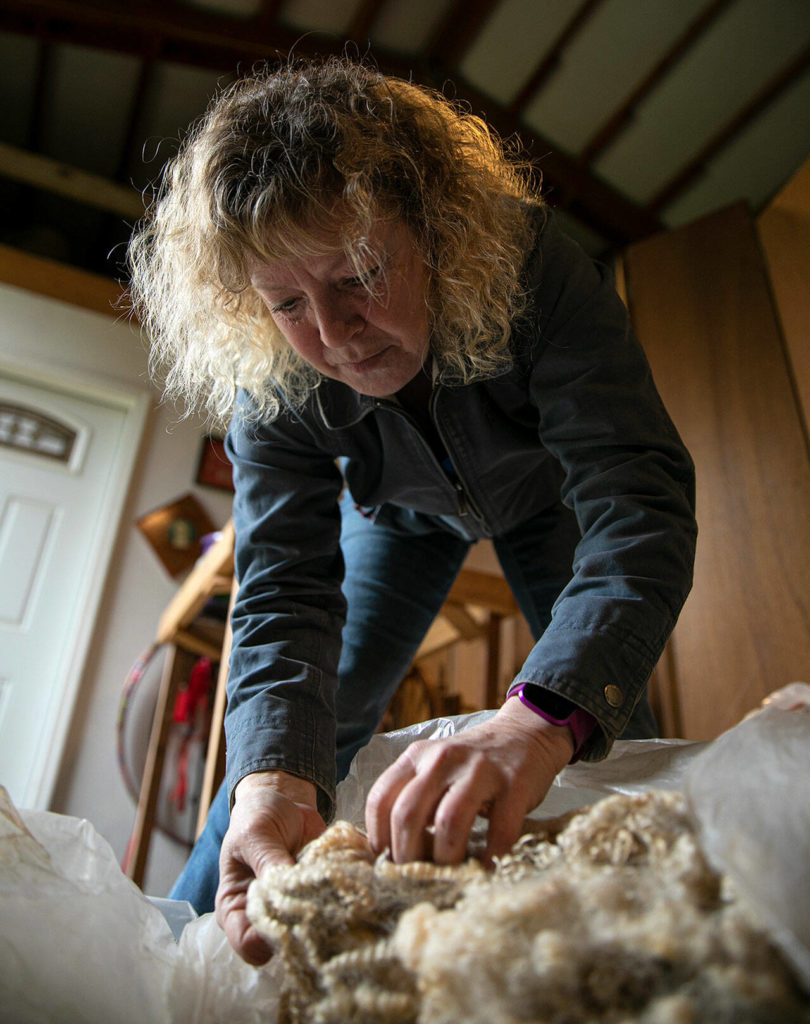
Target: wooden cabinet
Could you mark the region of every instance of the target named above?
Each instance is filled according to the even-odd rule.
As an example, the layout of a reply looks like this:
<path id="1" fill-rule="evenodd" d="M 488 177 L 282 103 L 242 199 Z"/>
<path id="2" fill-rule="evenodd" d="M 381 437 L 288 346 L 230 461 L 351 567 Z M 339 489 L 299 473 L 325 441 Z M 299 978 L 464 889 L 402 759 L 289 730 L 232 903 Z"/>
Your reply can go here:
<path id="1" fill-rule="evenodd" d="M 810 678 L 810 461 L 806 413 L 798 394 L 810 395 L 807 324 L 810 313 L 807 271 L 810 249 L 804 248 L 804 276 L 794 274 L 793 256 L 779 261 L 780 240 L 771 223 L 768 250 L 776 278 L 774 293 L 784 286 L 791 305 L 792 323 L 806 325 L 794 336 L 797 358 L 791 356 L 773 300 L 770 278 L 754 220 L 743 203 L 630 247 L 623 258 L 626 295 L 634 325 L 647 352 L 659 390 L 696 463 L 699 536 L 694 588 L 654 678 L 664 734 L 707 740 L 737 722 L 769 692 L 793 680 Z M 808 220 L 788 235 L 797 249 L 808 245 Z"/>

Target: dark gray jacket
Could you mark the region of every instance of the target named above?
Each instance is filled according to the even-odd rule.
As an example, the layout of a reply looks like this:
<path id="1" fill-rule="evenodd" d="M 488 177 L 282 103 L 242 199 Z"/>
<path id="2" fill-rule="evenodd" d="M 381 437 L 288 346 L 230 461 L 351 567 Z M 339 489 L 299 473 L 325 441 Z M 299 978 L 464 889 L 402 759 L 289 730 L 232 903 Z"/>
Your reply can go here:
<path id="1" fill-rule="evenodd" d="M 400 506 L 434 516 L 443 527 L 475 540 L 511 530 L 561 498 L 577 515 L 581 534 L 569 583 L 555 605 L 553 621 L 531 652 L 518 678 L 551 687 L 590 712 L 600 724 L 587 745 L 585 758 L 600 759 L 624 728 L 671 631 L 691 585 L 696 534 L 693 465 L 659 398 L 647 363 L 610 276 L 557 229 L 552 218 L 538 231 L 537 243 L 527 257 L 526 277 L 532 296 L 530 315 L 513 336 L 514 367 L 507 373 L 465 386 L 436 386 L 431 414 L 458 476 L 457 484 L 445 472 L 413 421 L 395 401 L 365 397 L 336 382 L 324 379 L 302 410 L 282 413 L 273 423 L 250 427 L 237 414 L 227 442 L 235 469 L 238 595 L 226 721 L 229 789 L 250 771 L 282 769 L 313 781 L 322 792 L 322 809 L 329 810 L 334 789 L 334 717 L 332 707 L 343 620 L 338 499 L 344 481 L 335 461 L 340 460 L 351 495 L 361 507 Z"/>

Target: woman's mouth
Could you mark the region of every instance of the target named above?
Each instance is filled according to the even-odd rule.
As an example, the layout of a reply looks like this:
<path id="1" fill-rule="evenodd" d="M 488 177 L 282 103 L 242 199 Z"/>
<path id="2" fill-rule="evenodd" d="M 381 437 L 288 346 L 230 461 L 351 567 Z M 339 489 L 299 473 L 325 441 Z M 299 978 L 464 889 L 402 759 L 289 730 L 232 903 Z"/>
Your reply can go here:
<path id="1" fill-rule="evenodd" d="M 371 355 L 356 361 L 347 361 L 341 364 L 341 366 L 355 373 L 364 373 L 369 372 L 377 368 L 381 362 L 383 357 L 389 350 L 391 346 L 386 347 Z"/>

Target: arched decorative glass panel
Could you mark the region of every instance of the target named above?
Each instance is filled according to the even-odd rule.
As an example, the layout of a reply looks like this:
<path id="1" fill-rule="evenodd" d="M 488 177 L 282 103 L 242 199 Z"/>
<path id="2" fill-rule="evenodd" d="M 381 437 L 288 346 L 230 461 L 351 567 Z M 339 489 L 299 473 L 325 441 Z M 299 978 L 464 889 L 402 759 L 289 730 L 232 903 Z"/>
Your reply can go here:
<path id="1" fill-rule="evenodd" d="M 27 407 L 0 401 L 0 446 L 17 450 L 67 463 L 70 457 L 77 435 L 76 431 L 46 415 Z"/>

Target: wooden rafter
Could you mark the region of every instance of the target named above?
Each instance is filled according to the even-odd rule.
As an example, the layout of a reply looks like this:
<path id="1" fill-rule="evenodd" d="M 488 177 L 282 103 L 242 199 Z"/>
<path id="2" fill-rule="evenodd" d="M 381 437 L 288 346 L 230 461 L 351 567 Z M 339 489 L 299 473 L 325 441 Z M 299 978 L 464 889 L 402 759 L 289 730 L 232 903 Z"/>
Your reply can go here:
<path id="1" fill-rule="evenodd" d="M 368 42 L 368 38 L 384 4 L 385 0 L 361 0 L 347 34 L 347 38 L 357 43 L 362 47 Z"/>
<path id="2" fill-rule="evenodd" d="M 64 196 L 91 207 L 113 213 L 122 218 L 133 220 L 143 215 L 143 205 L 139 192 L 102 176 L 87 172 L 41 155 L 0 142 L 0 175 L 15 181 L 52 193 Z"/>
<path id="3" fill-rule="evenodd" d="M 39 151 L 42 146 L 48 81 L 52 63 L 52 47 L 47 43 L 40 43 L 37 54 L 33 101 L 28 129 L 28 147 L 35 152 Z"/>
<path id="4" fill-rule="evenodd" d="M 141 60 L 135 90 L 126 117 L 126 127 L 114 178 L 121 182 L 132 163 L 139 143 L 138 134 L 138 127 L 141 123 L 144 107 L 154 75 L 156 63 L 160 55 L 160 42 L 157 38 L 153 40 L 153 50 Z"/>
<path id="5" fill-rule="evenodd" d="M 639 240 L 662 230 L 663 226 L 658 217 L 627 198 L 575 160 L 554 147 L 552 143 L 527 127 L 515 116 L 456 75 L 454 79 L 458 99 L 467 103 L 473 111 L 483 114 L 502 138 L 507 139 L 517 136 L 523 143 L 542 176 L 544 191 L 555 206 L 569 210 L 605 237 L 611 245 L 620 246 L 632 240 Z"/>
<path id="6" fill-rule="evenodd" d="M 243 57 L 250 60 L 271 57 L 277 52 L 289 50 L 299 38 L 297 34 L 280 28 L 275 20 L 275 4 L 266 5 L 255 17 L 249 19 L 184 7 L 133 0 L 125 5 L 113 7 L 104 0 L 4 0 L 0 13 L 0 29 L 31 35 L 54 42 L 71 42 L 113 51 L 144 56 L 149 52 L 156 36 L 163 42 L 163 56 L 221 70 L 232 70 L 235 61 Z"/>
<path id="7" fill-rule="evenodd" d="M 454 66 L 460 59 L 491 14 L 496 4 L 496 0 L 455 0 L 437 27 L 427 45 L 427 63 L 445 68 Z"/>
<path id="8" fill-rule="evenodd" d="M 592 16 L 604 0 L 585 0 L 580 6 L 558 35 L 549 49 L 547 54 L 540 62 L 508 106 L 510 112 L 519 115 L 532 98 L 542 87 L 561 61 L 565 49 Z"/>
<path id="9" fill-rule="evenodd" d="M 278 6 L 272 0 L 253 18 L 240 18 L 138 0 L 113 9 L 105 0 L 5 0 L 0 13 L 0 28 L 30 34 L 44 41 L 68 41 L 136 55 L 145 59 L 159 41 L 161 58 L 229 72 L 258 60 L 280 56 L 292 49 L 302 55 L 343 53 L 343 41 L 311 33 L 303 37 L 282 27 L 275 20 Z M 427 64 L 375 46 L 373 58 L 384 73 L 408 77 L 442 88 L 449 79 L 456 85 L 456 98 L 485 116 L 502 137 L 519 136 L 538 160 L 546 189 L 555 203 L 570 210 L 603 235 L 609 244 L 619 246 L 662 229 L 659 221 L 520 122 L 519 118 L 461 79 L 443 59 L 461 52 L 492 10 L 493 0 L 458 0 L 436 34 Z M 463 9 L 463 32 L 456 23 L 454 36 L 452 17 Z"/>
<path id="10" fill-rule="evenodd" d="M 779 96 L 810 67 L 810 46 L 808 46 L 788 65 L 778 73 L 724 126 L 706 143 L 698 153 L 679 173 L 658 192 L 648 205 L 648 209 L 657 213 L 670 203 L 701 175 L 711 160 L 749 125 Z"/>
<path id="11" fill-rule="evenodd" d="M 733 0 L 713 0 L 687 27 L 681 35 L 644 78 L 640 82 L 617 111 L 605 123 L 585 145 L 579 155 L 580 162 L 585 165 L 590 165 L 607 147 L 632 118 L 636 110 L 653 89 L 718 18 Z"/>

